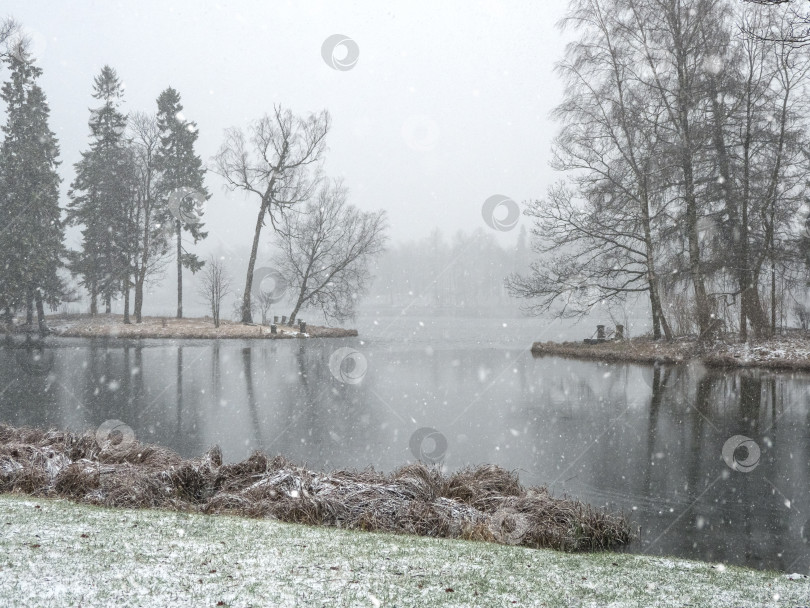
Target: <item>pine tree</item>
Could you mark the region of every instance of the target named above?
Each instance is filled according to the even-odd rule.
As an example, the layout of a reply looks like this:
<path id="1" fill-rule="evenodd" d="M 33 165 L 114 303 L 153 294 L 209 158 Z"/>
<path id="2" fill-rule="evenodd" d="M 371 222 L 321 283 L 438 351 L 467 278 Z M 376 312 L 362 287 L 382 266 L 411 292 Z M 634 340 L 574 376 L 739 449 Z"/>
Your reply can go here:
<path id="1" fill-rule="evenodd" d="M 63 286 L 57 271 L 64 265 L 64 231 L 59 209 L 58 143 L 48 124 L 49 107 L 43 91 L 36 82 L 43 72 L 24 53 L 13 53 L 5 57 L 11 73 L 10 80 L 3 85 L 0 97 L 6 103 L 7 120 L 2 130 L 5 139 L 0 147 L 0 269 L 4 278 L 0 285 L 0 306 L 10 316 L 12 310 L 26 306 L 29 326 L 33 319 L 33 310 L 36 305 L 39 330 L 43 336 L 47 331 L 44 318 L 44 303 L 54 308 L 62 298 Z"/>
<path id="2" fill-rule="evenodd" d="M 168 215 L 168 199 L 174 191 L 180 188 L 189 188 L 196 191 L 207 200 L 210 196 L 204 184 L 205 169 L 200 158 L 195 153 L 194 148 L 198 135 L 196 123 L 186 120 L 182 113 L 183 108 L 179 93 L 170 87 L 162 92 L 157 99 L 158 111 L 157 117 L 161 141 L 156 160 L 161 176 L 161 187 L 160 194 L 164 204 L 167 222 L 173 222 L 176 242 L 177 295 L 177 318 L 183 318 L 182 270 L 184 266 L 195 274 L 205 263 L 195 254 L 185 251 L 182 242 L 183 231 L 189 232 L 195 242 L 208 237 L 199 218 L 203 210 L 194 208 L 194 201 L 187 197 L 182 201 L 183 217 L 197 217 L 195 222 L 185 222 L 178 218 Z"/>
<path id="3" fill-rule="evenodd" d="M 123 99 L 123 87 L 114 69 L 105 65 L 94 81 L 93 97 L 103 102 L 100 107 L 90 110 L 91 143 L 88 151 L 82 152 L 82 159 L 75 165 L 76 177 L 69 192 L 68 219 L 73 224 L 82 226 L 83 246 L 81 252 L 71 252 L 72 272 L 81 276 L 81 284 L 89 291 L 91 299 L 91 314 L 97 314 L 98 298 L 102 298 L 107 313 L 111 312 L 112 299 L 127 288 L 129 283 L 131 248 L 130 212 L 133 190 L 132 159 L 124 139 L 127 117 L 119 110 Z"/>

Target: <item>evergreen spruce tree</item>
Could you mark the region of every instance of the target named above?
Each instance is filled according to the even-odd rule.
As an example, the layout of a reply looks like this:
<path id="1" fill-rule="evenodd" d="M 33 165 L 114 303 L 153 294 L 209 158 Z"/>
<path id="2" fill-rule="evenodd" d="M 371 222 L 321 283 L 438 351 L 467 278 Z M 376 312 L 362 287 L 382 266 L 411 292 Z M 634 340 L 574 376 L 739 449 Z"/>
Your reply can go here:
<path id="1" fill-rule="evenodd" d="M 183 107 L 179 93 L 170 87 L 162 92 L 157 99 L 158 111 L 157 117 L 160 134 L 160 146 L 156 156 L 157 165 L 161 175 L 160 195 L 164 203 L 166 221 L 173 223 L 176 242 L 177 295 L 177 318 L 183 318 L 182 270 L 184 266 L 195 274 L 205 263 L 196 255 L 185 250 L 182 243 L 182 235 L 184 231 L 188 232 L 196 243 L 207 236 L 200 218 L 202 210 L 194 208 L 194 201 L 189 197 L 182 200 L 183 217 L 195 217 L 197 221 L 187 222 L 169 215 L 167 205 L 168 199 L 177 188 L 190 188 L 198 192 L 207 200 L 210 196 L 204 185 L 205 170 L 201 160 L 195 153 L 194 146 L 198 137 L 196 123 L 186 120 L 182 114 Z"/>
<path id="2" fill-rule="evenodd" d="M 132 158 L 124 139 L 127 117 L 119 110 L 123 99 L 123 87 L 114 69 L 106 65 L 94 81 L 93 97 L 104 104 L 90 111 L 91 144 L 88 150 L 83 152 L 81 160 L 75 165 L 76 177 L 69 192 L 68 219 L 73 224 L 82 226 L 82 251 L 71 253 L 71 265 L 73 272 L 81 277 L 80 283 L 89 291 L 91 299 L 91 314 L 97 314 L 99 297 L 104 302 L 106 312 L 110 314 L 112 300 L 126 288 L 129 282 L 131 251 L 131 232 L 129 222 L 133 185 Z"/>
<path id="3" fill-rule="evenodd" d="M 12 311 L 26 306 L 28 325 L 33 323 L 33 311 L 35 306 L 41 335 L 47 333 L 44 316 L 44 303 L 54 307 L 60 302 L 64 287 L 57 271 L 64 265 L 64 229 L 59 209 L 58 143 L 48 124 L 49 107 L 43 91 L 36 82 L 43 72 L 26 53 L 9 53 L 5 59 L 10 71 L 10 78 L 3 86 L 0 95 L 6 106 L 7 120 L 2 129 L 4 139 L 0 148 L 0 273 L 4 279 L 0 282 L 0 306 L 9 317 Z"/>

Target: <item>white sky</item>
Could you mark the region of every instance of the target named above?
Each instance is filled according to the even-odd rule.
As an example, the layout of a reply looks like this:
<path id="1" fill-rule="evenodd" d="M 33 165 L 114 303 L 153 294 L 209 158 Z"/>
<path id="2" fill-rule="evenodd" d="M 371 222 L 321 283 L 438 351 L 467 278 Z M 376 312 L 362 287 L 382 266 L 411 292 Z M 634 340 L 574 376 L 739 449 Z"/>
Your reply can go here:
<path id="1" fill-rule="evenodd" d="M 425 236 L 437 225 L 447 234 L 484 226 L 480 207 L 488 196 L 499 193 L 520 201 L 541 196 L 555 176 L 548 166 L 550 141 L 557 129 L 548 114 L 560 98 L 561 86 L 552 70 L 563 51 L 563 38 L 555 24 L 562 17 L 566 3 L 545 0 L 532 2 L 279 2 L 270 0 L 216 3 L 139 1 L 135 2 L 5 0 L 0 11 L 21 21 L 32 36 L 52 114 L 52 127 L 60 137 L 65 192 L 74 175 L 72 166 L 88 143 L 88 108 L 98 104 L 90 96 L 93 78 L 105 63 L 115 68 L 126 85 L 126 111 L 155 111 L 155 97 L 168 85 L 180 91 L 187 117 L 199 125 L 198 151 L 207 163 L 220 144 L 225 127 L 244 126 L 279 102 L 298 114 L 328 108 L 333 118 L 325 167 L 327 175 L 344 177 L 354 203 L 365 209 L 384 208 L 389 212 L 393 241 Z M 214 195 L 205 211 L 211 236 L 206 247 L 245 245 L 253 234 L 255 201 L 226 193 L 218 177 L 211 175 L 208 186 Z M 335 71 L 321 57 L 321 42 L 336 32 L 355 39 L 361 52 L 357 65 L 349 71 Z M 507 242 L 516 238 L 517 229 L 500 236 Z M 424 140 L 408 143 L 409 130 Z"/>

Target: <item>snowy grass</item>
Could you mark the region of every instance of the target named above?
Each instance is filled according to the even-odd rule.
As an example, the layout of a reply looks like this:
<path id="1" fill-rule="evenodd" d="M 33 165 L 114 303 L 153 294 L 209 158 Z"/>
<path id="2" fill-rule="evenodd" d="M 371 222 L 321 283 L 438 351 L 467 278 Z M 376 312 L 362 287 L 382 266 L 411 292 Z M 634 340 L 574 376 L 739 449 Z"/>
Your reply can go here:
<path id="1" fill-rule="evenodd" d="M 357 532 L 224 516 L 193 515 L 155 510 L 111 510 L 56 500 L 33 499 L 15 495 L 0 495 L 0 606 L 110 606 L 211 607 L 284 606 L 432 607 L 437 606 L 651 607 L 666 606 L 792 607 L 810 605 L 810 581 L 788 579 L 785 575 L 672 559 L 610 553 L 573 554 L 484 543 Z"/>

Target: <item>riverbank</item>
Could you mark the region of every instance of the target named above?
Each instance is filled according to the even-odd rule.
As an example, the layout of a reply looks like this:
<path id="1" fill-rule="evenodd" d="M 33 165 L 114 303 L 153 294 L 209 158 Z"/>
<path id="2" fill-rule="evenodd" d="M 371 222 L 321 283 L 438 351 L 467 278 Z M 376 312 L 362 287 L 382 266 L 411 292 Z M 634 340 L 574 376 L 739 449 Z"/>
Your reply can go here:
<path id="1" fill-rule="evenodd" d="M 800 335 L 774 337 L 763 341 L 743 343 L 721 340 L 708 344 L 699 344 L 695 338 L 678 339 L 670 342 L 643 337 L 627 340 L 588 344 L 581 342 L 534 342 L 531 351 L 535 357 L 556 356 L 576 359 L 647 364 L 675 364 L 696 360 L 708 367 L 721 368 L 760 368 L 810 371 L 810 338 Z"/>
<path id="2" fill-rule="evenodd" d="M 218 446 L 200 458 L 187 460 L 164 447 L 137 442 L 131 428 L 116 421 L 81 435 L 60 431 L 10 427 L 0 423 L 0 492 L 15 492 L 50 498 L 59 497 L 105 507 L 161 508 L 179 511 L 271 518 L 289 522 L 354 529 L 484 541 L 537 548 L 551 548 L 570 552 L 621 549 L 636 536 L 625 517 L 606 512 L 574 500 L 553 497 L 545 487 L 522 487 L 516 474 L 488 464 L 444 475 L 439 468 L 418 463 L 407 465 L 387 475 L 372 470 L 316 472 L 295 465 L 281 456 L 271 458 L 258 451 L 241 463 L 224 464 Z"/>
<path id="3" fill-rule="evenodd" d="M 632 607 L 705 606 L 747 608 L 806 606 L 810 588 L 807 578 L 677 559 L 610 553 L 574 554 L 509 546 L 376 533 L 365 533 L 226 516 L 214 517 L 158 510 L 106 509 L 69 502 L 0 494 L 0 555 L 0 604 L 33 608 L 57 606 L 183 607 L 312 606 L 391 606 L 428 608 L 443 606 Z"/>
<path id="4" fill-rule="evenodd" d="M 269 326 L 257 324 L 248 325 L 227 320 L 221 321 L 220 327 L 216 328 L 210 318 L 143 317 L 140 324 L 135 323 L 125 324 L 122 315 L 109 315 L 101 314 L 93 317 L 89 315 L 56 315 L 47 317 L 47 325 L 52 335 L 64 337 L 93 338 L 155 338 L 178 339 L 246 339 L 333 338 L 358 336 L 357 330 L 319 326 L 307 324 L 304 332 L 299 331 L 299 325 L 277 325 L 277 333 L 273 334 Z M 15 324 L 11 333 L 26 334 L 26 327 Z M 0 332 L 8 332 L 7 327 L 0 325 Z"/>

